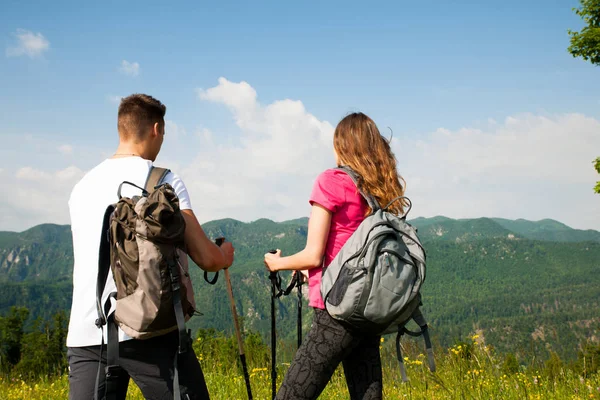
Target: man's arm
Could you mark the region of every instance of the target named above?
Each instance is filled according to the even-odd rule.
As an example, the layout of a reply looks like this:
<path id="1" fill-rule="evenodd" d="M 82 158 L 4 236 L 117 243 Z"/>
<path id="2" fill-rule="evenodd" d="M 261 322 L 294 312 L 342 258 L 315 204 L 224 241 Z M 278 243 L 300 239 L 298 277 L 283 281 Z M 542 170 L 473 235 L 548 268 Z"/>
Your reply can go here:
<path id="1" fill-rule="evenodd" d="M 189 209 L 181 210 L 186 223 L 184 238 L 188 254 L 197 265 L 204 270 L 211 272 L 217 271 L 221 269 L 229 267 L 233 262 L 233 256 L 234 248 L 230 242 L 225 242 L 219 247 L 208 238 L 199 223 L 193 211 Z"/>

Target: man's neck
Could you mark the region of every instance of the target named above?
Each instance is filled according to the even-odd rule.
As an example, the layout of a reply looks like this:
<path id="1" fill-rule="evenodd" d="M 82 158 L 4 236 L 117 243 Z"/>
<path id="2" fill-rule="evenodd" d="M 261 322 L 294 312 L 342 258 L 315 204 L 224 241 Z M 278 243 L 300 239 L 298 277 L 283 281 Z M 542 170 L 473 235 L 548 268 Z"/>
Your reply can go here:
<path id="1" fill-rule="evenodd" d="M 143 147 L 138 145 L 127 143 L 120 143 L 114 154 L 113 154 L 111 158 L 119 158 L 137 156 L 145 159 L 149 159 L 148 155 Z"/>

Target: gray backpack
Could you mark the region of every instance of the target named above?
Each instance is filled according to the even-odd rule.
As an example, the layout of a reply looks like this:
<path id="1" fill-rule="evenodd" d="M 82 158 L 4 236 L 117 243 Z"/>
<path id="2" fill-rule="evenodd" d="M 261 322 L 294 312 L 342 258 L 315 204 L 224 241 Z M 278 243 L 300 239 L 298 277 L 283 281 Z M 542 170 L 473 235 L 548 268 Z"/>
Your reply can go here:
<path id="1" fill-rule="evenodd" d="M 421 301 L 420 288 L 425 279 L 426 257 L 415 228 L 406 221 L 406 216 L 412 206 L 408 198 L 398 197 L 382 209 L 374 197 L 360 191 L 372 210 L 344 245 L 332 262 L 322 270 L 321 293 L 328 313 L 334 318 L 360 332 L 377 335 L 397 332 L 396 345 L 403 381 L 408 381 L 400 348 L 400 338 L 405 333 L 411 336 L 424 335 L 430 370 L 435 371 L 433 352 L 426 322 L 419 308 Z M 408 200 L 410 206 L 404 216 L 400 217 L 387 211 L 389 206 L 400 199 Z M 355 172 L 345 165 L 339 169 L 349 175 L 357 186 L 358 178 Z M 420 332 L 411 332 L 404 327 L 412 319 L 420 326 Z"/>

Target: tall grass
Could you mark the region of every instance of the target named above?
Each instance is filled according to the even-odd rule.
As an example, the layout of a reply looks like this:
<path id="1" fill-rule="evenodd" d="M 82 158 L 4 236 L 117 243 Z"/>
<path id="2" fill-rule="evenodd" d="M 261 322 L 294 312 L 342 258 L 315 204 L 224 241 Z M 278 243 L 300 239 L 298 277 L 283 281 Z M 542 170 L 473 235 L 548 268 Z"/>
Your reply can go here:
<path id="1" fill-rule="evenodd" d="M 404 346 L 405 363 L 410 381 L 402 384 L 393 343 L 384 340 L 381 347 L 384 379 L 384 399 L 391 399 L 596 399 L 600 399 L 600 374 L 579 374 L 573 366 L 568 366 L 555 358 L 543 363 L 536 363 L 531 360 L 522 360 L 520 364 L 516 359 L 495 354 L 496 353 L 476 335 L 448 349 L 438 349 L 436 356 L 437 372 L 431 373 L 427 366 L 426 358 L 421 351 L 420 342 L 407 341 Z M 234 338 L 221 336 L 212 332 L 204 333 L 194 340 L 194 348 L 202 365 L 211 397 L 215 399 L 246 399 L 246 390 L 238 360 Z M 68 379 L 65 375 L 43 378 L 33 381 L 26 381 L 16 376 L 3 377 L 0 381 L 0 400 L 27 399 L 62 399 L 68 396 Z M 249 335 L 246 339 L 247 355 L 254 399 L 270 399 L 270 352 L 257 335 Z M 339 368 L 320 398 L 329 400 L 349 398 L 342 370 Z M 278 383 L 280 384 L 296 348 L 281 342 L 278 351 Z M 131 382 L 128 399 L 144 399 L 139 389 Z"/>

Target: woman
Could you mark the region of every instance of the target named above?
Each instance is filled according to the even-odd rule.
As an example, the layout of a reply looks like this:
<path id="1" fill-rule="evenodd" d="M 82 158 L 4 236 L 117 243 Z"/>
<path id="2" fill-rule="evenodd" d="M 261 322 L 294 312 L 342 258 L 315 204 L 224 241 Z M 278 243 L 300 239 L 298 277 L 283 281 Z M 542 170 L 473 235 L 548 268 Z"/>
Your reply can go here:
<path id="1" fill-rule="evenodd" d="M 342 362 L 351 399 L 382 399 L 382 374 L 379 350 L 380 336 L 365 335 L 354 331 L 336 321 L 327 313 L 320 292 L 322 265 L 327 266 L 335 257 L 343 245 L 371 211 L 350 177 L 339 169 L 329 169 L 320 174 L 316 179 L 309 201 L 312 206 L 305 249 L 291 256 L 281 258 L 281 252 L 265 254 L 265 264 L 270 271 L 289 270 L 301 271 L 308 270 L 309 280 L 309 306 L 314 307 L 314 320 L 310 331 L 296 354 L 277 395 L 277 399 L 316 399 L 324 389 L 338 365 Z M 396 170 L 396 160 L 386 139 L 382 137 L 373 120 L 362 113 L 353 113 L 341 120 L 334 132 L 334 150 L 337 166 L 350 166 L 359 176 L 359 187 L 362 192 L 370 194 L 383 206 L 393 199 L 404 194 L 403 182 Z M 397 202 L 390 206 L 390 211 L 399 214 L 403 212 L 403 203 Z"/>

